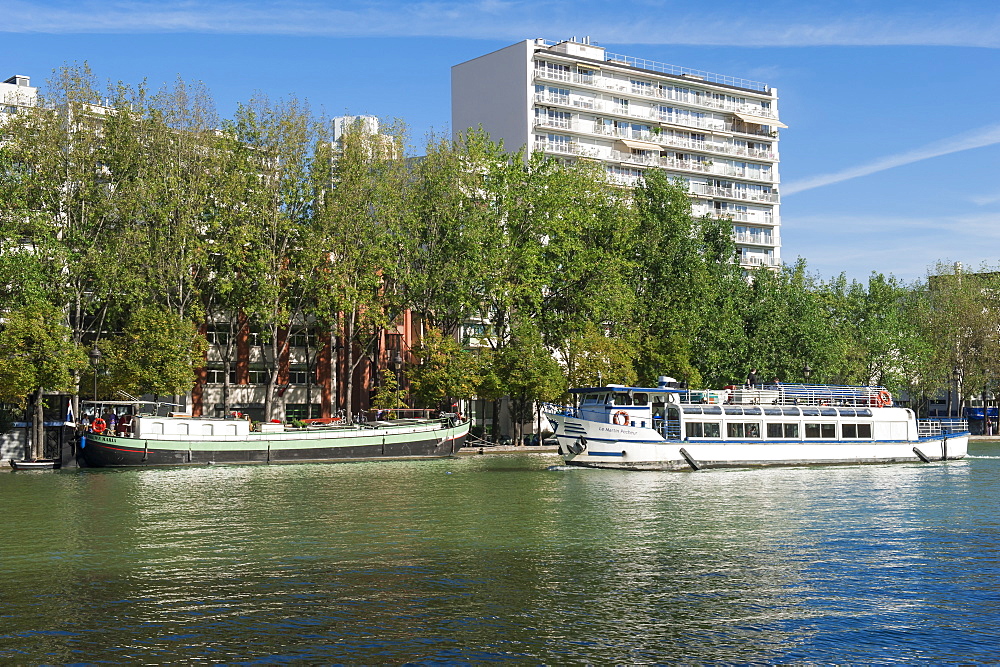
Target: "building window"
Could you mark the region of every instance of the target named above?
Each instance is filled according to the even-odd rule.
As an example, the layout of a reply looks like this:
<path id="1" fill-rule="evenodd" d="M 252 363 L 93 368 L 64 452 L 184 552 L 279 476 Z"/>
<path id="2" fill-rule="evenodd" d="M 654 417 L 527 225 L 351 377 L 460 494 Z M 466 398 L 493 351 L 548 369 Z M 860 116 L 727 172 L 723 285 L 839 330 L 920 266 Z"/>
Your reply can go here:
<path id="1" fill-rule="evenodd" d="M 289 367 L 287 384 L 296 385 L 305 385 L 309 383 L 309 372 L 307 366 L 304 364 L 294 364 Z"/>
<path id="2" fill-rule="evenodd" d="M 286 420 L 300 419 L 306 419 L 311 418 L 309 409 L 310 404 L 306 403 L 288 403 L 285 407 Z M 312 416 L 317 416 L 320 412 L 318 404 L 313 404 Z"/>
<path id="3" fill-rule="evenodd" d="M 223 346 L 227 346 L 229 339 L 229 332 L 228 328 L 214 327 L 209 327 L 206 331 L 206 339 L 210 345 Z"/>
<path id="4" fill-rule="evenodd" d="M 633 79 L 630 80 L 632 91 L 634 93 L 644 95 L 653 95 L 653 86 L 651 82 Z"/>
<path id="5" fill-rule="evenodd" d="M 264 369 L 250 369 L 248 372 L 248 384 L 267 384 L 269 377 L 269 372 Z"/>
<path id="6" fill-rule="evenodd" d="M 223 367 L 209 367 L 206 371 L 206 384 L 225 384 L 225 373 Z M 231 369 L 229 376 L 229 384 L 236 384 L 236 376 L 235 369 Z"/>

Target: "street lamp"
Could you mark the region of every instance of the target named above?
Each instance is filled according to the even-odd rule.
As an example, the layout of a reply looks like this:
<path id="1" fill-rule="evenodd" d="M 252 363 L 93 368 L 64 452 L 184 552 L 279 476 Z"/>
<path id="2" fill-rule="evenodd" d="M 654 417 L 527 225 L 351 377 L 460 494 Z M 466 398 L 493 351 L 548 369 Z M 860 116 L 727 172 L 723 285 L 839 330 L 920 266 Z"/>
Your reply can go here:
<path id="1" fill-rule="evenodd" d="M 395 371 L 397 384 L 396 397 L 397 408 L 399 407 L 401 386 L 401 370 L 403 363 L 403 359 L 400 352 L 396 350 L 393 360 L 393 364 Z"/>
<path id="2" fill-rule="evenodd" d="M 94 385 L 93 394 L 93 399 L 95 403 L 95 411 L 96 409 L 97 385 L 97 377 L 98 367 L 103 356 L 99 348 L 95 345 L 88 355 L 91 364 L 93 368 L 93 387 Z"/>
<path id="3" fill-rule="evenodd" d="M 808 381 L 812 374 L 813 370 L 807 362 L 806 362 L 803 369 L 803 375 L 806 381 Z"/>
<path id="4" fill-rule="evenodd" d="M 952 373 L 952 376 L 955 386 L 954 409 L 955 415 L 959 417 L 960 403 L 960 385 L 962 374 L 961 370 L 958 366 L 954 366 Z M 950 411 L 949 416 L 952 416 Z"/>

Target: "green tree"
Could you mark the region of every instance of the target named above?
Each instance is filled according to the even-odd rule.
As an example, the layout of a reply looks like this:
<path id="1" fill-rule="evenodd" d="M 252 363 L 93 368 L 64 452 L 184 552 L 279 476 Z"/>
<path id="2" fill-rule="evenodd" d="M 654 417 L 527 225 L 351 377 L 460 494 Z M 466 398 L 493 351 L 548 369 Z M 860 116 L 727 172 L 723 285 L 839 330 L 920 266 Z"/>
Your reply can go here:
<path id="1" fill-rule="evenodd" d="M 135 395 L 149 394 L 160 395 L 183 394 L 191 390 L 195 379 L 194 370 L 203 363 L 206 341 L 191 322 L 162 306 L 143 305 L 131 310 L 123 330 L 109 338 L 104 344 L 105 361 L 109 370 L 108 385 Z"/>
<path id="2" fill-rule="evenodd" d="M 376 367 L 382 352 L 378 347 L 385 330 L 394 324 L 407 305 L 404 297 L 403 272 L 412 250 L 413 235 L 407 227 L 409 216 L 406 206 L 410 179 L 403 156 L 404 135 L 401 127 L 385 127 L 381 133 L 371 133 L 361 122 L 348 126 L 335 144 L 325 163 L 331 166 L 323 178 L 314 178 L 317 208 L 309 244 L 322 260 L 315 271 L 313 316 L 319 322 L 339 332 L 343 345 L 344 389 L 348 419 L 352 412 L 351 398 L 359 368 L 367 359 Z M 322 177 L 325 173 L 318 168 L 316 173 Z"/>
<path id="3" fill-rule="evenodd" d="M 24 407 L 30 397 L 33 403 L 32 424 L 32 458 L 43 457 L 44 430 L 43 402 L 45 391 L 69 392 L 75 385 L 74 376 L 87 362 L 81 347 L 72 340 L 71 331 L 64 323 L 63 313 L 56 307 L 41 301 L 33 301 L 6 313 L 3 327 L 0 331 L 0 401 Z"/>
<path id="4" fill-rule="evenodd" d="M 420 344 L 414 352 L 420 362 L 408 372 L 415 404 L 428 408 L 437 408 L 450 398 L 470 398 L 474 396 L 476 387 L 481 380 L 481 369 L 480 360 L 476 354 L 463 348 L 453 336 L 444 334 L 441 330 L 432 327 L 427 329 Z"/>

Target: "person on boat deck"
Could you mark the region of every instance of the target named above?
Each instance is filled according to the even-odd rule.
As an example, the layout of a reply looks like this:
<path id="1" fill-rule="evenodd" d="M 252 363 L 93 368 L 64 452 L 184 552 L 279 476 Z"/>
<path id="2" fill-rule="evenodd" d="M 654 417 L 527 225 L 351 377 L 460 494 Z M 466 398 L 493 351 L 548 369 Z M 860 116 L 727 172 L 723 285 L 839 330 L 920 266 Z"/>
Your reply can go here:
<path id="1" fill-rule="evenodd" d="M 757 374 L 757 370 L 755 368 L 750 371 L 748 376 L 747 383 L 751 387 L 755 386 L 759 384 L 759 379 Z"/>

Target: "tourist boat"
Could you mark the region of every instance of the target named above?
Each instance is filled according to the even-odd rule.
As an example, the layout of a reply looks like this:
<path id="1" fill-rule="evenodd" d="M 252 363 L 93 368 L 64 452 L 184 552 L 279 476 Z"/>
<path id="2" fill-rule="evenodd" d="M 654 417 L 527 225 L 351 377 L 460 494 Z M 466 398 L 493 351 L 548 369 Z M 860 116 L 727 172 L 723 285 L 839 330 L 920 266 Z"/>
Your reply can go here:
<path id="1" fill-rule="evenodd" d="M 579 400 L 576 408 L 551 409 L 546 414 L 567 465 L 648 470 L 696 470 L 707 468 L 819 464 L 843 464 L 940 461 L 966 457 L 969 431 L 941 421 L 917 420 L 912 409 L 894 406 L 890 392 L 881 387 L 853 387 L 800 384 L 736 387 L 713 391 L 691 391 L 669 378 L 661 377 L 656 389 L 616 385 L 571 389 Z"/>
<path id="2" fill-rule="evenodd" d="M 243 418 L 208 418 L 172 413 L 167 416 L 141 415 L 127 417 L 124 427 L 119 419 L 113 433 L 103 419 L 95 419 L 90 431 L 81 436 L 79 452 L 84 464 L 89 467 L 160 466 L 224 463 L 258 463 L 436 458 L 452 456 L 462 447 L 468 434 L 470 422 L 455 414 L 443 415 L 437 419 L 397 419 L 343 425 L 337 422 L 325 423 L 321 420 L 303 427 L 293 427 L 278 423 L 261 423 L 257 430 L 251 430 L 251 423 Z"/>

